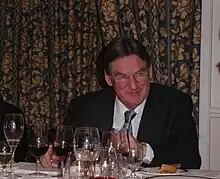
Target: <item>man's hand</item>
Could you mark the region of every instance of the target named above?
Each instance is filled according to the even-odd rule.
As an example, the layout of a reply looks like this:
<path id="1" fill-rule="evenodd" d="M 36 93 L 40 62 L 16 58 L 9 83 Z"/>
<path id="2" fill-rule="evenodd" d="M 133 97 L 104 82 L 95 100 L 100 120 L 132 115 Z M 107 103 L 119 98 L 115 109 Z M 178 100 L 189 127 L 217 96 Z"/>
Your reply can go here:
<path id="1" fill-rule="evenodd" d="M 53 147 L 54 146 L 50 145 L 47 151 L 44 155 L 40 157 L 40 162 L 42 167 L 47 168 L 57 168 L 60 160 L 58 156 L 54 154 Z"/>
<path id="2" fill-rule="evenodd" d="M 147 149 L 146 145 L 143 143 L 139 143 L 136 138 L 129 133 L 125 131 L 118 131 L 116 132 L 112 132 L 110 139 L 111 142 L 113 146 L 114 147 L 122 153 L 128 153 L 129 151 L 129 149 L 133 149 L 137 151 L 138 151 L 142 150 L 143 154 L 143 156 L 145 156 Z"/>

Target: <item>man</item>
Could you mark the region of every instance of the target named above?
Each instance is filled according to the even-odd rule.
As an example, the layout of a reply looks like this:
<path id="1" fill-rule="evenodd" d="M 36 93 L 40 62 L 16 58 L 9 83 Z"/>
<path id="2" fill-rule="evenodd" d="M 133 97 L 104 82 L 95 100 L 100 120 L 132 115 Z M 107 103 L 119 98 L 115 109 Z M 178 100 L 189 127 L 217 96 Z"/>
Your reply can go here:
<path id="1" fill-rule="evenodd" d="M 0 94 L 0 130 L 0 141 L 6 141 L 6 139 L 4 135 L 3 129 L 4 115 L 8 113 L 18 113 L 23 114 L 21 110 L 17 107 L 11 104 L 4 101 L 3 100 L 2 96 Z M 25 161 L 25 159 L 28 149 L 27 134 L 27 130 L 26 121 L 25 124 L 24 133 L 15 152 L 15 161 L 17 162 L 21 161 Z"/>
<path id="2" fill-rule="evenodd" d="M 132 144 L 136 144 L 137 149 L 141 147 L 145 150 L 145 156 L 142 161 L 148 166 L 157 166 L 163 164 L 180 164 L 184 168 L 200 168 L 201 160 L 198 148 L 198 141 L 195 124 L 192 115 L 192 100 L 187 94 L 169 87 L 157 84 L 151 84 L 149 78 L 150 58 L 142 44 L 135 40 L 124 37 L 113 41 L 104 49 L 97 67 L 99 75 L 102 68 L 105 81 L 109 87 L 102 90 L 77 97 L 70 102 L 68 116 L 66 123 L 71 125 L 75 128 L 81 126 L 86 126 L 97 127 L 101 132 L 114 128 L 119 129 L 123 127 L 125 123 L 126 114 L 132 112 L 133 117 L 131 117 L 128 125 L 132 130 L 132 134 L 128 136 Z"/>

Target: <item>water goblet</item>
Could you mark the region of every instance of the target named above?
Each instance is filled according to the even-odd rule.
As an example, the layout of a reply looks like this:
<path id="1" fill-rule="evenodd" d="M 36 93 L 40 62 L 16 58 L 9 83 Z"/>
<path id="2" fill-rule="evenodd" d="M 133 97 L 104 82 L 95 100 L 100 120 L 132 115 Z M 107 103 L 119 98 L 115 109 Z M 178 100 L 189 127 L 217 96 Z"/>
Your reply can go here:
<path id="1" fill-rule="evenodd" d="M 117 158 L 117 162 L 118 174 L 117 178 L 124 178 L 126 174 L 127 170 L 127 166 L 126 161 L 124 155 L 126 156 L 128 152 L 127 150 L 123 150 L 122 152 L 123 147 L 124 148 L 126 149 L 126 145 L 124 144 L 123 143 L 122 136 L 125 135 L 126 137 L 126 133 L 124 131 L 115 129 L 114 128 L 107 131 L 103 131 L 102 134 L 102 144 L 103 146 L 116 151 Z"/>
<path id="2" fill-rule="evenodd" d="M 13 178 L 20 177 L 20 176 L 14 173 L 14 157 L 16 149 L 23 135 L 24 131 L 24 118 L 22 114 L 16 113 L 9 113 L 4 115 L 4 120 L 3 129 L 5 137 L 8 143 L 12 150 L 11 168 L 11 178 Z"/>
<path id="3" fill-rule="evenodd" d="M 128 179 L 140 179 L 142 178 L 136 175 L 136 171 L 140 166 L 142 162 L 144 156 L 143 147 L 137 147 L 133 148 L 131 145 L 128 149 L 128 154 L 126 156 L 126 162 L 128 166 L 128 167 L 131 171 L 131 172 L 130 176 L 125 177 Z M 138 146 L 137 144 L 136 146 Z"/>
<path id="4" fill-rule="evenodd" d="M 98 159 L 99 158 L 100 146 L 100 138 L 98 129 L 94 127 L 77 127 L 75 131 L 73 141 L 74 153 L 77 161 L 79 161 L 85 163 L 85 166 L 87 166 L 89 172 L 86 174 L 84 175 L 90 175 L 92 178 L 94 175 L 95 167 L 95 163 Z"/>
<path id="5" fill-rule="evenodd" d="M 97 179 L 116 179 L 118 176 L 119 170 L 118 165 L 119 167 L 118 163 L 116 151 L 114 148 L 105 147 L 101 147 L 100 149 L 100 153 L 99 160 L 97 162 L 96 167 L 95 174 L 94 178 Z"/>

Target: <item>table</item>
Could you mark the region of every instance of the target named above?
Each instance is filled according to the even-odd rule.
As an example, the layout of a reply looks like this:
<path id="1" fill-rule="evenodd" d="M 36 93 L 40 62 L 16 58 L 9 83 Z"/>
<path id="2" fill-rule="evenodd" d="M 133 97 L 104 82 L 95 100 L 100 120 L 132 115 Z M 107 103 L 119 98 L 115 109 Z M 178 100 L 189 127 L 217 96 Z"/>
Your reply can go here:
<path id="1" fill-rule="evenodd" d="M 189 170 L 189 171 L 185 173 L 181 173 L 180 175 L 172 175 L 168 176 L 166 175 L 160 176 L 157 174 L 148 173 L 139 171 L 138 173 L 137 171 L 137 175 L 143 177 L 141 178 L 149 177 L 147 178 L 164 179 L 197 179 L 201 178 L 212 179 L 220 179 L 220 171 L 216 171 L 200 170 Z M 16 173 L 22 176 L 22 178 L 20 179 L 31 179 L 31 177 L 27 174 L 33 173 L 35 170 L 35 163 L 29 163 L 19 162 L 21 163 L 17 163 L 15 167 L 15 173 Z M 40 167 L 39 170 L 48 174 L 48 178 L 47 176 L 46 179 L 57 179 L 57 177 L 52 177 L 53 175 L 57 175 L 59 171 L 58 170 L 58 169 L 47 169 Z M 69 179 L 72 177 L 68 177 L 68 179 Z"/>
<path id="2" fill-rule="evenodd" d="M 141 172 L 142 171 L 138 172 L 139 177 L 140 176 L 142 176 L 142 178 L 144 178 L 143 176 L 146 176 L 146 178 L 166 179 L 197 179 L 201 178 L 206 179 L 220 179 L 220 171 L 201 170 L 200 170 L 188 170 L 188 171 L 184 173 L 168 174 L 151 173 Z"/>
<path id="3" fill-rule="evenodd" d="M 23 179 L 30 179 L 33 177 L 29 176 L 30 173 L 34 173 L 36 168 L 36 164 L 34 163 L 33 163 L 20 162 L 15 164 L 15 173 L 23 177 L 20 178 Z M 44 173 L 48 174 L 48 177 L 43 177 L 46 179 L 56 179 L 59 177 L 52 177 L 55 176 L 59 173 L 58 169 L 50 168 L 43 168 L 40 166 L 39 165 L 39 170 Z"/>

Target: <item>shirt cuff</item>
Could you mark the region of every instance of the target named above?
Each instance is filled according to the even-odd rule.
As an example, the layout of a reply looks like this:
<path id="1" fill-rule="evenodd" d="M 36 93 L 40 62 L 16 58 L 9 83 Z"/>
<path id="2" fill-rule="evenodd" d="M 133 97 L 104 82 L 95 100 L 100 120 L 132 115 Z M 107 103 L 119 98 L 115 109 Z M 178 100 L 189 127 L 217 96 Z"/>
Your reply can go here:
<path id="1" fill-rule="evenodd" d="M 150 164 L 154 157 L 154 152 L 150 145 L 146 143 L 143 144 L 145 144 L 147 149 L 145 157 L 143 158 L 143 162 L 147 164 Z"/>

